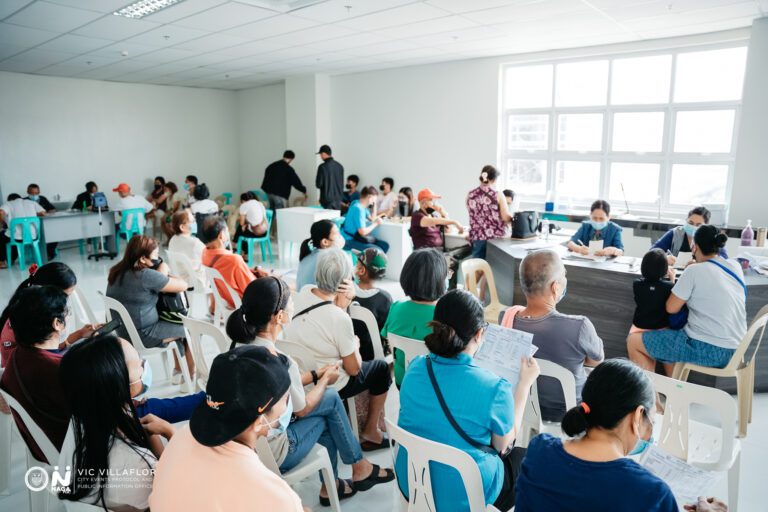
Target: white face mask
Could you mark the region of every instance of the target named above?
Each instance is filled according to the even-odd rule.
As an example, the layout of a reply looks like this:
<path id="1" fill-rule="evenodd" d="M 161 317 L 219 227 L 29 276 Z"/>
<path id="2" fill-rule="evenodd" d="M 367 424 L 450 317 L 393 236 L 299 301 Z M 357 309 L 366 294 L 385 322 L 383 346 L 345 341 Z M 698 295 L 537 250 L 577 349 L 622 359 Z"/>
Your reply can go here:
<path id="1" fill-rule="evenodd" d="M 332 247 L 340 249 L 343 249 L 345 245 L 345 239 L 339 234 L 333 241 Z"/>

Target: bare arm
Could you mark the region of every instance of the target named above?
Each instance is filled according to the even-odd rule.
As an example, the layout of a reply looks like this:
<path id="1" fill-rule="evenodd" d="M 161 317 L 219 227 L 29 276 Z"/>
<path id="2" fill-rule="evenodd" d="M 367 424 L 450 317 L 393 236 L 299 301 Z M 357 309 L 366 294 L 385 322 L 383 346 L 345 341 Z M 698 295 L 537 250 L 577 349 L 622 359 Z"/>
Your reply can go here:
<path id="1" fill-rule="evenodd" d="M 320 402 L 327 388 L 337 381 L 339 375 L 338 366 L 333 369 L 325 371 L 318 381 L 314 388 L 306 394 L 305 399 L 306 404 L 304 409 L 303 409 L 294 413 L 299 417 L 303 417 L 312 412 Z M 309 382 L 312 382 L 311 374 L 307 371 L 306 375 L 309 376 Z M 302 382 L 305 378 L 305 374 L 302 374 Z"/>
<path id="2" fill-rule="evenodd" d="M 497 192 L 497 200 L 499 205 L 501 217 L 503 222 L 508 223 L 512 221 L 512 217 L 509 213 L 508 207 L 504 196 L 502 192 Z"/>
<path id="3" fill-rule="evenodd" d="M 358 233 L 362 236 L 366 236 L 368 235 L 379 226 L 382 222 L 381 218 L 376 218 L 370 225 L 366 227 L 362 227 L 358 229 Z"/>
<path id="4" fill-rule="evenodd" d="M 342 367 L 348 375 L 352 376 L 356 376 L 359 372 L 361 367 L 361 358 L 358 350 L 349 355 L 341 358 L 342 362 Z"/>
<path id="5" fill-rule="evenodd" d="M 671 293 L 667 301 L 666 306 L 667 313 L 671 314 L 675 314 L 679 312 L 683 307 L 686 303 L 686 301 L 678 297 L 673 293 Z"/>

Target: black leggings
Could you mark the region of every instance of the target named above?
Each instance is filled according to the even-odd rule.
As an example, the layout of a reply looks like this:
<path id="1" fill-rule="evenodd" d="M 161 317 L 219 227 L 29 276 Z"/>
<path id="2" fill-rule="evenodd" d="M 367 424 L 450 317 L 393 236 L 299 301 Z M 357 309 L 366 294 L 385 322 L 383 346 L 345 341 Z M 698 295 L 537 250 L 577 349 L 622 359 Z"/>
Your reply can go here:
<path id="1" fill-rule="evenodd" d="M 388 364 L 384 360 L 378 359 L 370 361 L 363 361 L 359 373 L 355 376 L 351 376 L 346 385 L 339 391 L 339 395 L 342 400 L 355 396 L 363 391 L 368 390 L 373 397 L 387 392 L 391 384 L 391 378 Z"/>

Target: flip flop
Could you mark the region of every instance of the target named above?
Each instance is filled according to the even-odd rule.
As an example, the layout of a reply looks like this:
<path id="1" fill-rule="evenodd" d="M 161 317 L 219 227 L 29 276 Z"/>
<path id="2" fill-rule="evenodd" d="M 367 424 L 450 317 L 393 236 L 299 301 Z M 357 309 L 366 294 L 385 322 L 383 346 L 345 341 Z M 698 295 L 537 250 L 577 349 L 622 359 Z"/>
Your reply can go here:
<path id="1" fill-rule="evenodd" d="M 337 484 L 337 494 L 339 501 L 342 501 L 349 498 L 353 496 L 358 492 L 354 485 L 354 483 L 352 480 L 338 479 Z M 331 503 L 329 497 L 324 497 L 320 496 L 319 499 L 321 506 L 329 507 Z M 346 488 L 350 488 L 350 492 L 345 492 Z"/>
<path id="2" fill-rule="evenodd" d="M 368 440 L 363 440 L 360 444 L 361 448 L 363 452 L 370 452 L 390 447 L 390 439 L 385 435 L 383 435 L 382 441 L 378 443 L 373 442 Z"/>
<path id="3" fill-rule="evenodd" d="M 370 475 L 366 478 L 352 483 L 356 491 L 364 492 L 370 489 L 375 485 L 389 482 L 395 479 L 395 474 L 393 470 L 389 468 L 385 469 L 386 476 L 380 476 L 379 474 L 381 467 L 375 464 L 372 464 L 373 469 Z"/>

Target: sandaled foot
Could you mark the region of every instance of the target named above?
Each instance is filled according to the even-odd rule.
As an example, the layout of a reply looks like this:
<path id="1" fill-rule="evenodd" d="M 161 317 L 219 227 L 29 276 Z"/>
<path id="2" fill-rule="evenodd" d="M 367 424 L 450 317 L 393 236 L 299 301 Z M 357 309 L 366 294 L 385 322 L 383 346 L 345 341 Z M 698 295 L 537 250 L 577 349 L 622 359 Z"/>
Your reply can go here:
<path id="1" fill-rule="evenodd" d="M 395 475 L 393 470 L 389 468 L 382 469 L 377 464 L 372 464 L 372 470 L 369 476 L 361 480 L 353 482 L 353 485 L 356 490 L 362 492 L 366 491 L 379 484 L 389 482 L 395 479 Z"/>
<path id="2" fill-rule="evenodd" d="M 355 495 L 357 492 L 352 481 L 343 479 L 338 479 L 336 483 L 337 489 L 337 494 L 339 501 L 347 499 Z M 330 506 L 330 501 L 329 497 L 320 496 L 319 499 L 321 505 L 326 507 Z"/>

